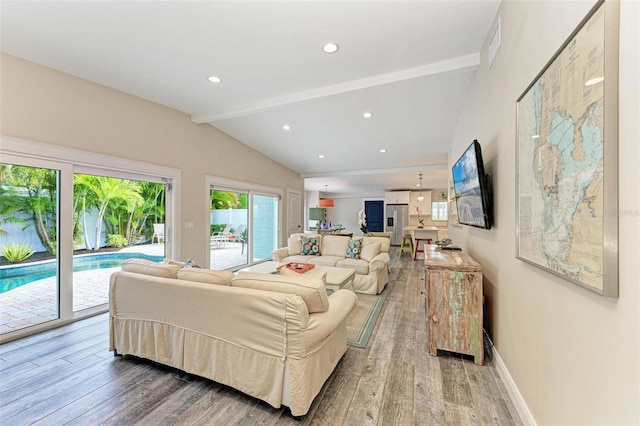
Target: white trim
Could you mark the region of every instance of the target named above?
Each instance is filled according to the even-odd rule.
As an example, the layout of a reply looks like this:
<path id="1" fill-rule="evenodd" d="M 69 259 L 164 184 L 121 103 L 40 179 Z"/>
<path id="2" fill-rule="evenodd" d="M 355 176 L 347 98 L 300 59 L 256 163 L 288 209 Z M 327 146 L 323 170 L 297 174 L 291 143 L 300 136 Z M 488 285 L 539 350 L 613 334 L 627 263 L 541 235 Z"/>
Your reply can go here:
<path id="1" fill-rule="evenodd" d="M 217 176 L 207 175 L 206 178 L 207 189 L 219 187 L 224 187 L 230 189 L 242 191 L 248 190 L 268 194 L 274 194 L 283 196 L 283 190 L 279 188 L 271 187 L 249 182 L 236 180 Z"/>
<path id="2" fill-rule="evenodd" d="M 178 169 L 162 166 L 125 158 L 95 153 L 87 151 L 28 140 L 21 139 L 9 136 L 0 135 L 0 153 L 10 153 L 18 156 L 45 159 L 62 163 L 73 164 L 76 171 L 83 173 L 83 168 L 100 169 L 111 171 L 119 171 L 124 173 L 142 176 L 146 179 L 150 176 L 157 177 L 178 177 L 182 172 Z"/>
<path id="3" fill-rule="evenodd" d="M 505 387 L 524 425 L 528 425 L 533 426 L 537 425 L 532 414 L 509 372 L 495 347 L 492 348 L 493 356 L 493 360 L 497 371 L 505 385 Z"/>

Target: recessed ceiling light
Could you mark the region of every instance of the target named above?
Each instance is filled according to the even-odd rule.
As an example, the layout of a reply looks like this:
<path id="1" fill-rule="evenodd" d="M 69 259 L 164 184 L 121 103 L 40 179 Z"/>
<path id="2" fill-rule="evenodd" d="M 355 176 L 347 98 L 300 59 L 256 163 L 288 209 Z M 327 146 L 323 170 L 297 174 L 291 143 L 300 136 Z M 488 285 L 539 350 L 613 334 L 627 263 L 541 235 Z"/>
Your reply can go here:
<path id="1" fill-rule="evenodd" d="M 318 156 L 318 158 L 323 159 L 325 158 L 325 155 L 321 154 Z"/>
<path id="2" fill-rule="evenodd" d="M 370 118 L 374 115 L 370 112 L 364 112 L 362 115 L 363 118 Z"/>
<path id="3" fill-rule="evenodd" d="M 291 126 L 289 124 L 285 124 L 281 127 L 286 131 L 291 130 Z"/>
<path id="4" fill-rule="evenodd" d="M 330 41 L 322 46 L 322 50 L 324 53 L 331 54 L 336 53 L 339 49 L 339 45 Z"/>
<path id="5" fill-rule="evenodd" d="M 533 139 L 537 139 L 540 138 L 540 135 L 538 134 L 532 136 Z"/>
<path id="6" fill-rule="evenodd" d="M 415 185 L 417 186 L 415 187 L 419 187 L 422 185 L 419 183 Z"/>
<path id="7" fill-rule="evenodd" d="M 219 77 L 214 75 L 208 77 L 208 81 L 214 83 L 221 83 L 222 81 L 223 80 Z"/>
<path id="8" fill-rule="evenodd" d="M 387 151 L 387 149 L 383 149 L 385 148 L 381 149 L 378 151 L 381 153 L 386 153 Z"/>

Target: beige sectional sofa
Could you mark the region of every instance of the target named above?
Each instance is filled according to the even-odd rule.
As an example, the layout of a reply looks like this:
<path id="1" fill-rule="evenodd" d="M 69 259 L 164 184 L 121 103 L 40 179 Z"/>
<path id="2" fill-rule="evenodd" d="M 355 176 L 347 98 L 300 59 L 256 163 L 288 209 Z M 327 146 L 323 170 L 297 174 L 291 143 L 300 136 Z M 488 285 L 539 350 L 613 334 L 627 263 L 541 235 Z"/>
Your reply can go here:
<path id="1" fill-rule="evenodd" d="M 320 266 L 326 266 L 355 269 L 355 275 L 353 285 L 354 291 L 372 294 L 380 294 L 389 281 L 389 272 L 390 258 L 389 253 L 390 239 L 385 237 L 366 237 L 352 238 L 346 236 L 330 235 L 323 236 L 304 233 L 294 233 L 288 238 L 287 247 L 280 248 L 272 252 L 272 259 L 281 262 L 287 262 L 308 263 Z M 356 259 L 348 257 L 347 250 L 351 240 L 361 240 L 362 245 L 359 254 Z M 318 240 L 319 246 L 317 250 L 309 250 L 305 243 L 312 238 Z"/>
<path id="2" fill-rule="evenodd" d="M 155 263 L 134 258 L 123 264 L 122 269 L 110 277 L 110 348 L 115 354 L 129 354 L 153 360 L 230 386 L 247 394 L 265 401 L 274 407 L 288 406 L 295 417 L 306 414 L 312 402 L 346 350 L 346 319 L 357 301 L 356 295 L 350 290 L 339 290 L 327 295 L 322 277 L 286 276 L 247 273 L 234 276 L 231 272 L 182 267 L 169 263 Z"/>

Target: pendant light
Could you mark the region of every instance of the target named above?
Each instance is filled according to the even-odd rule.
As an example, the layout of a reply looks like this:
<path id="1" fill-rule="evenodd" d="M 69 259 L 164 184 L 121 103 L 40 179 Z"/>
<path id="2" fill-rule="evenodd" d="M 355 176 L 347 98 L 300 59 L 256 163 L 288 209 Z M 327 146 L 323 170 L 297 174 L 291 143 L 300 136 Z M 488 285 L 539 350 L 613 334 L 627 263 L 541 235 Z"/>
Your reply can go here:
<path id="1" fill-rule="evenodd" d="M 325 185 L 325 197 L 319 199 L 319 204 L 318 202 L 319 207 L 324 208 L 330 208 L 334 207 L 334 203 L 333 199 L 329 199 L 327 196 L 328 194 L 327 189 L 328 185 Z"/>
<path id="2" fill-rule="evenodd" d="M 422 194 L 422 182 L 423 174 L 421 171 L 419 174 L 419 180 L 420 192 L 418 198 L 417 196 L 417 201 L 421 203 L 423 202 L 425 198 Z"/>

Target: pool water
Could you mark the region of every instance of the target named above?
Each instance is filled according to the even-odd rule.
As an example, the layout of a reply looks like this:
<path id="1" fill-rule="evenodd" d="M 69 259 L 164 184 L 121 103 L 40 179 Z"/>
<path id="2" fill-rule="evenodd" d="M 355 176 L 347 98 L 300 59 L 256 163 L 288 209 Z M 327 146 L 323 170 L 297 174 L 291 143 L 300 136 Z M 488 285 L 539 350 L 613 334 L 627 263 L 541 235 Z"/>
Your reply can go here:
<path id="1" fill-rule="evenodd" d="M 56 276 L 57 272 L 57 260 L 52 260 L 35 264 L 27 264 L 3 268 L 0 268 L 0 294 L 34 281 L 42 279 Z M 163 256 L 155 256 L 138 253 L 108 253 L 75 257 L 73 260 L 73 271 L 76 272 L 99 269 L 115 268 L 120 267 L 123 261 L 132 258 L 141 258 L 158 262 L 163 260 Z"/>

